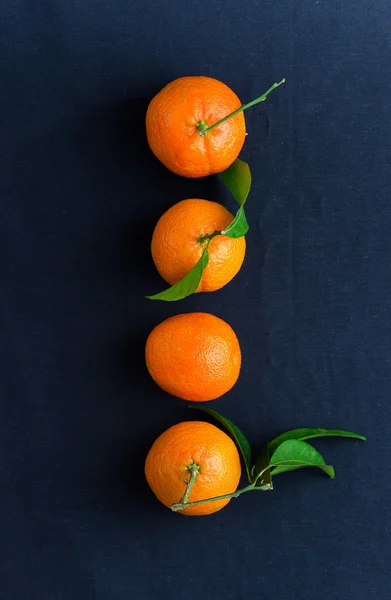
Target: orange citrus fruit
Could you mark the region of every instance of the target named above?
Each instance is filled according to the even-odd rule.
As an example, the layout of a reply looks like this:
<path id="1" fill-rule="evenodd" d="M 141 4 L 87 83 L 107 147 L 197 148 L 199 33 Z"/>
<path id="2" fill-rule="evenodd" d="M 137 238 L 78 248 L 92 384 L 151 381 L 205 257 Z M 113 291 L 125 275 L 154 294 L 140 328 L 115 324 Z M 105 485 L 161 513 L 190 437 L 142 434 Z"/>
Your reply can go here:
<path id="1" fill-rule="evenodd" d="M 243 111 L 204 135 L 203 130 L 207 127 L 215 124 L 242 106 L 238 97 L 227 85 L 213 78 L 201 76 L 187 76 L 175 80 L 165 86 L 150 102 L 146 116 L 146 129 L 149 146 L 158 159 L 169 169 L 177 174 L 188 177 L 202 177 L 223 171 L 229 167 L 238 156 L 244 142 L 246 132 Z"/>
<path id="2" fill-rule="evenodd" d="M 240 459 L 237 448 L 231 438 L 215 426 L 205 422 L 192 421 L 180 423 L 171 427 L 158 437 L 152 446 L 146 458 L 145 471 L 147 482 L 158 499 L 167 507 L 180 502 L 184 495 L 190 476 L 190 467 L 197 466 L 197 473 L 187 503 L 232 493 L 236 491 L 241 475 Z M 228 504 L 231 499 L 223 499 L 187 508 L 178 512 L 187 515 L 204 515 L 216 512 Z"/>
<path id="3" fill-rule="evenodd" d="M 163 321 L 152 330 L 146 342 L 146 365 L 153 380 L 165 391 L 180 398 L 197 402 L 209 401 L 220 397 L 232 388 L 238 379 L 241 363 L 241 351 L 235 331 L 223 320 L 208 313 L 196 312 L 173 316 Z"/>
<path id="4" fill-rule="evenodd" d="M 151 249 L 153 260 L 161 276 L 171 285 L 177 283 L 192 269 L 203 253 L 204 243 L 202 236 L 218 231 L 223 231 L 232 221 L 234 217 L 225 207 L 218 203 L 202 199 L 187 199 L 179 202 L 166 211 L 158 221 L 152 236 Z M 223 235 L 218 235 L 211 240 L 209 247 L 209 262 L 203 273 L 201 281 L 196 291 L 214 291 L 223 287 L 237 274 L 241 267 L 245 256 L 246 244 L 244 236 L 236 239 Z"/>

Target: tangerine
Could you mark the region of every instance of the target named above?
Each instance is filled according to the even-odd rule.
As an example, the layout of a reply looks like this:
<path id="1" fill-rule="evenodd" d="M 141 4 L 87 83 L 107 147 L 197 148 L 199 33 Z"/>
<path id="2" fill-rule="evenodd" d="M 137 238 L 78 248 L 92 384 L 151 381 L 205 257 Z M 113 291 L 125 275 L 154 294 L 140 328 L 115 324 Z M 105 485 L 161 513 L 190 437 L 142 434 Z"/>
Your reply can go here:
<path id="1" fill-rule="evenodd" d="M 177 79 L 168 84 L 151 100 L 146 113 L 146 132 L 149 145 L 153 153 L 165 166 L 176 174 L 192 178 L 202 177 L 220 172 L 228 168 L 238 156 L 244 143 L 246 130 L 243 112 L 237 114 L 206 134 L 207 127 L 214 125 L 242 106 L 237 95 L 225 84 L 213 78 L 202 76 L 185 76 Z"/>
<path id="2" fill-rule="evenodd" d="M 236 447 L 231 438 L 218 428 L 206 422 L 193 421 L 180 423 L 171 427 L 159 436 L 152 446 L 147 456 L 145 464 L 145 475 L 148 483 L 155 495 L 165 506 L 170 507 L 183 499 L 192 470 L 196 468 L 196 474 L 187 502 L 202 500 L 235 492 L 238 486 L 241 474 L 240 458 Z M 193 506 L 180 511 L 182 514 L 191 516 L 211 514 L 218 511 L 228 504 L 229 498 Z"/>
<path id="3" fill-rule="evenodd" d="M 231 327 L 223 320 L 209 313 L 195 312 L 171 317 L 158 324 L 148 336 L 145 352 L 147 368 L 153 380 L 165 391 L 179 398 L 199 402 L 210 401 L 221 396 L 230 390 L 238 380 L 241 364 L 241 352 L 237 336 Z"/>
<path id="4" fill-rule="evenodd" d="M 177 284 L 194 266 L 204 252 L 205 236 L 212 234 L 216 231 L 224 231 L 232 221 L 234 217 L 225 207 L 218 203 L 202 199 L 187 199 L 179 202 L 167 210 L 160 218 L 153 233 L 151 245 L 152 257 L 159 274 L 171 285 Z M 203 273 L 201 281 L 196 291 L 203 291 L 208 292 L 218 290 L 227 284 L 239 271 L 244 260 L 246 247 L 245 237 L 233 238 L 223 235 L 217 235 L 209 242 L 209 261 Z"/>

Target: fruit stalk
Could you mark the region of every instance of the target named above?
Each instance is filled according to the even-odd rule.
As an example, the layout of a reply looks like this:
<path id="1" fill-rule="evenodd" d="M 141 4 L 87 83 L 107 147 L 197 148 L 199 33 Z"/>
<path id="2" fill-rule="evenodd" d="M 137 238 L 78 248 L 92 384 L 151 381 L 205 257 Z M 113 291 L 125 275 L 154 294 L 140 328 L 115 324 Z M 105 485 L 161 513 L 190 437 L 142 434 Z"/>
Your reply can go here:
<path id="1" fill-rule="evenodd" d="M 221 230 L 216 230 L 212 233 L 203 234 L 199 236 L 197 241 L 201 246 L 205 245 L 207 241 L 208 243 L 208 247 L 211 240 L 215 237 L 219 235 L 223 235 Z"/>
<path id="2" fill-rule="evenodd" d="M 201 121 L 197 126 L 198 131 L 199 135 L 204 136 L 215 128 L 222 124 L 231 118 L 250 107 L 255 105 L 266 100 L 268 95 L 276 88 L 286 82 L 285 77 L 279 82 L 274 84 L 263 94 L 259 97 L 248 103 L 244 105 L 216 123 L 212 125 L 207 127 L 205 122 Z"/>
<path id="3" fill-rule="evenodd" d="M 183 497 L 179 503 L 174 504 L 170 507 L 173 512 L 180 511 L 191 507 L 210 502 L 227 499 L 235 498 L 246 492 L 251 491 L 268 491 L 272 489 L 270 485 L 268 484 L 261 486 L 256 486 L 254 483 L 232 493 L 214 497 L 197 501 L 191 502 L 183 502 Z"/>
<path id="4" fill-rule="evenodd" d="M 189 498 L 191 491 L 196 479 L 200 466 L 194 463 L 188 467 L 188 471 L 190 472 L 190 476 L 189 481 L 184 480 L 187 484 L 187 486 L 184 494 L 180 502 L 182 504 L 186 504 Z"/>

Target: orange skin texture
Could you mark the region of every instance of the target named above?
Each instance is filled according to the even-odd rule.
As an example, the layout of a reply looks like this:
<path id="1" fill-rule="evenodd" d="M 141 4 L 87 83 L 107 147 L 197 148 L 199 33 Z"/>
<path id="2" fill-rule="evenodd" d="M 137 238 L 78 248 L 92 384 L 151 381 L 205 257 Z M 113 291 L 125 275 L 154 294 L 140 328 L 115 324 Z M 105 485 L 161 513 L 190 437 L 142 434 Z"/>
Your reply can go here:
<path id="1" fill-rule="evenodd" d="M 152 256 L 157 269 L 161 275 L 171 286 L 180 281 L 194 266 L 202 255 L 204 248 L 198 241 L 200 236 L 216 231 L 223 231 L 233 220 L 233 215 L 219 203 L 201 199 L 186 199 L 176 204 L 164 213 L 157 223 L 152 237 L 151 248 Z M 221 234 L 212 239 L 209 248 L 209 262 L 203 273 L 201 281 L 196 291 L 208 292 L 218 290 L 227 284 L 239 271 L 244 260 L 246 247 L 245 237 L 235 239 Z"/>
<path id="2" fill-rule="evenodd" d="M 149 146 L 157 158 L 169 169 L 176 174 L 192 178 L 202 177 L 221 172 L 229 167 L 238 156 L 244 143 L 246 130 L 243 111 L 201 137 L 196 125 L 202 121 L 209 127 L 241 107 L 241 103 L 237 95 L 225 84 L 215 79 L 202 76 L 187 76 L 175 80 L 168 84 L 153 98 L 148 107 L 146 117 L 146 129 Z"/>
<path id="3" fill-rule="evenodd" d="M 150 487 L 159 500 L 167 507 L 179 502 L 185 493 L 186 483 L 181 478 L 189 480 L 190 475 L 188 467 L 194 463 L 200 466 L 195 482 L 192 488 L 188 502 L 206 499 L 235 492 L 238 486 L 241 474 L 240 460 L 237 448 L 231 438 L 215 426 L 205 422 L 192 421 L 179 423 L 166 430 L 154 443 L 147 456 L 145 466 L 145 476 Z M 188 508 L 178 512 L 182 514 L 191 516 L 211 514 L 218 511 L 227 505 L 230 499 L 224 499 Z"/>
<path id="4" fill-rule="evenodd" d="M 179 398 L 196 402 L 210 401 L 223 395 L 233 387 L 239 376 L 241 364 L 241 352 L 237 336 L 233 330 L 224 320 L 207 313 L 198 312 L 182 314 L 168 318 L 155 327 L 147 338 L 145 354 L 147 368 L 152 378 L 163 390 Z"/>

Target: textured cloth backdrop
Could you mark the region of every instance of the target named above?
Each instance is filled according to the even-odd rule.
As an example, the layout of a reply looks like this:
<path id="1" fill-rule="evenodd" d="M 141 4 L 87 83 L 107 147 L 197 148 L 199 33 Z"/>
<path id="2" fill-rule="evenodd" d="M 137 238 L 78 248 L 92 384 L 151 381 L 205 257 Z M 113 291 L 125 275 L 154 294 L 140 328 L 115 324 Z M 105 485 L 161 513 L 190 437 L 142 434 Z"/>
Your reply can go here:
<path id="1" fill-rule="evenodd" d="M 5 600 L 240 600 L 252 597 L 278 600 L 385 599 L 391 596 L 389 523 L 390 483 L 391 284 L 390 273 L 391 239 L 390 0 L 211 1 L 138 1 L 15 0 L 1 2 L 1 242 L 0 597 Z M 207 311 L 226 319 L 236 331 L 244 351 L 241 377 L 234 389 L 211 405 L 241 426 L 256 448 L 276 433 L 298 426 L 344 427 L 368 436 L 367 443 L 327 439 L 316 444 L 338 473 L 332 482 L 320 473 L 303 471 L 279 476 L 273 493 L 245 495 L 212 517 L 189 519 L 170 512 L 156 501 L 143 478 L 144 457 L 156 436 L 173 423 L 198 417 L 181 401 L 164 394 L 149 378 L 144 363 L 144 342 L 153 326 L 170 315 L 195 310 Z M 285 76 L 288 82 L 246 115 L 248 135 L 241 157 L 250 163 L 254 179 L 247 210 L 250 227 L 246 260 L 240 274 L 225 289 L 172 304 L 150 302 L 143 297 L 163 287 L 150 258 L 149 243 L 155 222 L 170 205 L 188 196 L 218 200 L 234 210 L 234 203 L 217 179 L 187 180 L 169 173 L 151 154 L 145 140 L 144 117 L 148 101 L 166 82 L 186 74 L 205 74 L 225 81 L 247 103 Z"/>

